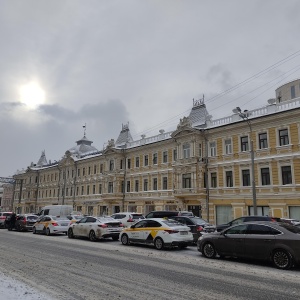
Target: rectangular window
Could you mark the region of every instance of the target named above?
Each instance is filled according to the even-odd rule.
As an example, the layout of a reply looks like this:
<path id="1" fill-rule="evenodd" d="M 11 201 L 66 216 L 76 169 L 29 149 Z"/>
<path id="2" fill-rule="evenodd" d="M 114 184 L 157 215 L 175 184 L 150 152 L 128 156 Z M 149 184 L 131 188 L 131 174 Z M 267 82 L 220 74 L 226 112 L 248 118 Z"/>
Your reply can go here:
<path id="1" fill-rule="evenodd" d="M 211 157 L 212 157 L 216 156 L 216 143 L 214 142 L 210 142 L 209 145 L 210 152 L 209 152 Z"/>
<path id="2" fill-rule="evenodd" d="M 226 187 L 233 187 L 233 172 L 231 171 L 226 171 Z"/>
<path id="3" fill-rule="evenodd" d="M 93 194 L 95 194 L 95 185 L 93 185 Z"/>
<path id="4" fill-rule="evenodd" d="M 80 169 L 78 169 L 78 174 L 77 174 L 79 178 L 80 174 Z"/>
<path id="5" fill-rule="evenodd" d="M 199 158 L 202 158 L 202 154 L 203 156 L 202 151 L 202 144 L 199 144 Z"/>
<path id="6" fill-rule="evenodd" d="M 217 174 L 218 173 L 215 172 L 211 173 L 211 186 L 212 188 L 216 188 L 217 186 Z"/>
<path id="7" fill-rule="evenodd" d="M 88 167 L 88 175 L 92 174 L 91 173 L 91 167 Z"/>
<path id="8" fill-rule="evenodd" d="M 167 163 L 168 161 L 168 153 L 169 152 L 165 151 L 163 153 L 163 163 Z"/>
<path id="9" fill-rule="evenodd" d="M 139 162 L 140 164 L 139 157 L 136 157 L 135 160 L 135 167 L 138 168 L 139 168 Z"/>
<path id="10" fill-rule="evenodd" d="M 260 133 L 259 136 L 259 148 L 262 149 L 268 148 L 267 133 Z"/>
<path id="11" fill-rule="evenodd" d="M 94 164 L 94 174 L 96 174 L 97 168 L 96 164 L 95 166 Z M 73 173 L 72 176 L 73 178 Z"/>
<path id="12" fill-rule="evenodd" d="M 126 190 L 128 192 L 130 192 L 130 181 L 127 181 Z"/>
<path id="13" fill-rule="evenodd" d="M 250 186 L 250 172 L 247 168 L 247 170 L 242 170 L 242 178 L 243 186 Z"/>
<path id="14" fill-rule="evenodd" d="M 100 173 L 103 173 L 103 164 L 100 164 Z"/>
<path id="15" fill-rule="evenodd" d="M 108 193 L 113 193 L 113 182 L 109 182 L 108 185 Z"/>
<path id="16" fill-rule="evenodd" d="M 82 186 L 81 189 L 81 195 L 85 194 L 84 193 L 84 186 Z"/>
<path id="17" fill-rule="evenodd" d="M 109 165 L 109 170 L 112 171 L 114 170 L 114 160 L 110 160 Z"/>
<path id="18" fill-rule="evenodd" d="M 150 156 L 146 155 L 144 157 L 144 166 L 148 166 L 149 162 L 149 157 Z"/>
<path id="19" fill-rule="evenodd" d="M 99 184 L 99 194 L 102 194 L 102 184 Z"/>
<path id="20" fill-rule="evenodd" d="M 248 136 L 244 136 L 242 137 L 241 138 L 241 151 L 248 151 L 249 149 L 249 145 Z"/>
<path id="21" fill-rule="evenodd" d="M 281 168 L 282 172 L 282 183 L 283 185 L 292 184 L 292 179 L 291 166 L 284 166 Z"/>
<path id="22" fill-rule="evenodd" d="M 120 161 L 120 169 L 122 170 L 124 167 L 124 162 L 122 158 Z"/>
<path id="23" fill-rule="evenodd" d="M 79 187 L 77 187 L 76 190 L 76 195 L 79 195 Z M 54 192 L 55 194 L 55 189 Z M 55 195 L 54 194 L 54 196 L 55 196 Z"/>
<path id="24" fill-rule="evenodd" d="M 183 158 L 189 158 L 190 156 L 190 145 L 191 144 L 187 143 L 183 145 Z"/>
<path id="25" fill-rule="evenodd" d="M 191 188 L 191 174 L 183 174 L 182 177 L 182 188 Z"/>
<path id="26" fill-rule="evenodd" d="M 135 192 L 138 192 L 139 190 L 139 180 L 135 180 Z"/>
<path id="27" fill-rule="evenodd" d="M 129 157 L 127 160 L 127 168 L 130 169 L 131 167 L 131 160 Z"/>
<path id="28" fill-rule="evenodd" d="M 125 193 L 125 190 L 124 181 L 121 181 L 121 188 L 120 192 L 123 193 Z"/>
<path id="29" fill-rule="evenodd" d="M 261 168 L 261 181 L 262 185 L 270 185 L 270 173 L 269 168 Z"/>
<path id="30" fill-rule="evenodd" d="M 158 189 L 157 182 L 157 178 L 154 178 L 153 181 L 153 190 L 157 190 Z"/>
<path id="31" fill-rule="evenodd" d="M 148 191 L 148 179 L 144 179 L 144 191 Z"/>
<path id="32" fill-rule="evenodd" d="M 291 99 L 294 99 L 296 97 L 295 90 L 295 86 L 291 86 Z"/>
<path id="33" fill-rule="evenodd" d="M 284 130 L 279 130 L 279 140 L 280 146 L 287 145 L 289 144 L 288 129 L 282 129 Z"/>
<path id="34" fill-rule="evenodd" d="M 232 154 L 232 143 L 231 139 L 226 139 L 224 143 L 225 143 L 225 154 Z"/>
<path id="35" fill-rule="evenodd" d="M 155 153 L 153 155 L 153 165 L 157 165 L 158 161 L 158 155 L 159 154 Z"/>
<path id="36" fill-rule="evenodd" d="M 173 152 L 173 161 L 176 161 L 177 159 L 177 149 L 174 149 Z"/>
<path id="37" fill-rule="evenodd" d="M 83 168 L 83 176 L 85 176 L 85 168 Z"/>
<path id="38" fill-rule="evenodd" d="M 90 186 L 88 184 L 87 189 L 87 195 L 89 195 L 90 190 Z"/>
<path id="39" fill-rule="evenodd" d="M 167 177 L 163 177 L 163 190 L 167 190 L 168 188 L 168 178 Z"/>

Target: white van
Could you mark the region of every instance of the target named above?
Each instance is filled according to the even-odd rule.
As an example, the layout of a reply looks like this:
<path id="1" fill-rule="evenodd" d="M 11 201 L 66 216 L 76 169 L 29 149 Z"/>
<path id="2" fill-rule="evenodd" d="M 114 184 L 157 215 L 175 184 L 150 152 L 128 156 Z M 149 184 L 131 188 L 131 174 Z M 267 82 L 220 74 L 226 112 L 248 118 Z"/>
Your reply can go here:
<path id="1" fill-rule="evenodd" d="M 48 215 L 55 216 L 65 216 L 70 215 L 73 211 L 73 206 L 71 205 L 50 205 L 42 208 L 42 210 L 37 214 L 40 216 Z"/>

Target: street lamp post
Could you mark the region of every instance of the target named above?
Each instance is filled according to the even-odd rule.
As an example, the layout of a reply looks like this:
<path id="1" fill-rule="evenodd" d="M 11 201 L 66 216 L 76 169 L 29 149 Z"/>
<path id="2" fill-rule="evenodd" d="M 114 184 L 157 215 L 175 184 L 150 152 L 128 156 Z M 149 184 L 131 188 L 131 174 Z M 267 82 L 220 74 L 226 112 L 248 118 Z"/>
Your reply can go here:
<path id="1" fill-rule="evenodd" d="M 252 188 L 253 208 L 254 214 L 256 217 L 257 213 L 257 208 L 256 189 L 255 177 L 254 168 L 254 151 L 252 135 L 252 128 L 250 120 L 248 118 L 247 110 L 244 110 L 244 112 L 241 111 L 240 107 L 236 107 L 233 111 L 235 113 L 239 115 L 239 117 L 246 121 L 249 127 L 250 131 L 250 145 L 251 165 L 251 170 L 252 184 Z"/>

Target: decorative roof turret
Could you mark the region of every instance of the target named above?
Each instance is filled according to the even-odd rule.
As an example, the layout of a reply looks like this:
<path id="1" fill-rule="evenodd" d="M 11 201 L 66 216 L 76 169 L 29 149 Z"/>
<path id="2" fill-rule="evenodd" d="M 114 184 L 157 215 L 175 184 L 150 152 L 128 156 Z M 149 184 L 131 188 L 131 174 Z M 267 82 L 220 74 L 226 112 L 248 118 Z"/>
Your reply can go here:
<path id="1" fill-rule="evenodd" d="M 115 143 L 117 145 L 115 146 L 120 146 L 124 145 L 128 142 L 132 142 L 133 141 L 132 137 L 130 133 L 129 127 L 129 123 L 125 124 L 122 124 L 122 129 Z"/>
<path id="2" fill-rule="evenodd" d="M 41 167 L 47 165 L 48 165 L 47 158 L 46 160 L 45 150 L 43 150 L 41 156 L 38 161 L 36 165 L 37 166 Z"/>
<path id="3" fill-rule="evenodd" d="M 77 145 L 68 150 L 72 155 L 81 156 L 90 153 L 98 152 L 98 150 L 90 144 L 94 143 L 86 137 L 86 124 L 83 126 L 84 130 L 84 136 L 80 140 L 76 141 Z"/>
<path id="4" fill-rule="evenodd" d="M 204 96 L 203 94 L 203 98 L 198 100 L 194 100 L 193 98 L 193 107 L 190 113 L 189 118 L 192 127 L 202 127 L 205 125 L 208 118 L 209 117 L 210 117 L 206 108 L 206 106 L 204 103 Z"/>

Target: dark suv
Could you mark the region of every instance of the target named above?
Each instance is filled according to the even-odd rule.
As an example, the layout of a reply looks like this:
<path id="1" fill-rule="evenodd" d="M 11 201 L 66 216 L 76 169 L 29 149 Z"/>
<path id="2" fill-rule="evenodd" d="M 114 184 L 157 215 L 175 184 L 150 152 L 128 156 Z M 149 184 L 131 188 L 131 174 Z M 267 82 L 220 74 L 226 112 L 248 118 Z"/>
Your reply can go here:
<path id="1" fill-rule="evenodd" d="M 233 225 L 235 225 L 246 222 L 259 221 L 264 221 L 279 222 L 282 220 L 279 218 L 267 216 L 245 216 L 235 219 L 228 223 L 219 225 L 216 226 L 216 230 L 219 232 Z"/>
<path id="2" fill-rule="evenodd" d="M 194 216 L 192 212 L 184 211 L 151 211 L 144 217 L 147 218 L 169 218 L 175 216 Z"/>

